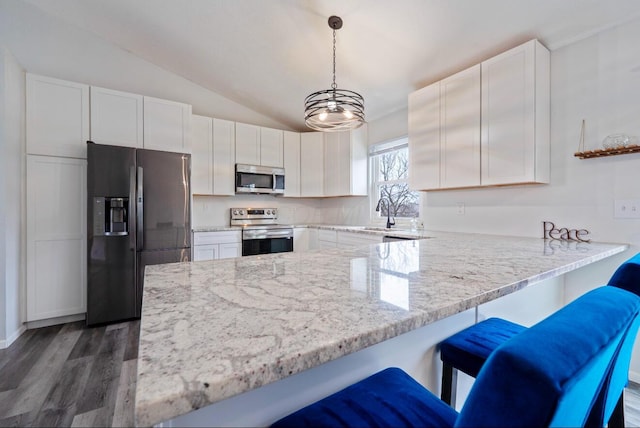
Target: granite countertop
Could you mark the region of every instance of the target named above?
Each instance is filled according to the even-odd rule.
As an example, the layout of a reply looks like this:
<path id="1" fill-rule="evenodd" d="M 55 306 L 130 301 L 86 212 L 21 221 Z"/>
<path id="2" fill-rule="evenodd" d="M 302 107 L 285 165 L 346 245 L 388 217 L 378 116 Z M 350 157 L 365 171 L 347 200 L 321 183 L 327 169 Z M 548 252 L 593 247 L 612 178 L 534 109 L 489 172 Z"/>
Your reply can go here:
<path id="1" fill-rule="evenodd" d="M 621 252 L 629 247 L 623 244 L 584 243 L 472 234 L 424 232 L 433 239 L 395 242 L 351 248 L 317 250 L 299 253 L 285 253 L 220 260 L 147 266 L 146 271 L 140 337 L 136 399 L 136 420 L 138 425 L 152 425 L 319 365 L 521 289 L 534 282 L 557 276 Z"/>
<path id="2" fill-rule="evenodd" d="M 429 232 L 422 229 L 415 230 L 405 229 L 398 227 L 388 229 L 381 227 L 369 226 L 336 225 L 322 224 L 299 224 L 291 226 L 294 228 L 310 228 L 348 232 L 372 235 L 387 236 L 404 237 L 413 239 L 417 239 L 429 237 Z M 215 232 L 235 230 L 240 230 L 240 226 L 200 226 L 192 228 L 194 233 L 207 232 Z"/>

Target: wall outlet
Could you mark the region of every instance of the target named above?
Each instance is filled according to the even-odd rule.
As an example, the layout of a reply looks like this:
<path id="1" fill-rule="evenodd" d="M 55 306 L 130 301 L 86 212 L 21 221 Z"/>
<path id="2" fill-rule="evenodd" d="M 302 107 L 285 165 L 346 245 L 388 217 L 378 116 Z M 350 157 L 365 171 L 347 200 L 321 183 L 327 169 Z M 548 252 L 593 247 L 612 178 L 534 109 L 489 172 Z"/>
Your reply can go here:
<path id="1" fill-rule="evenodd" d="M 465 206 L 464 202 L 459 202 L 456 204 L 457 214 L 460 215 L 464 215 L 465 213 Z"/>
<path id="2" fill-rule="evenodd" d="M 614 200 L 614 218 L 640 218 L 640 200 L 636 199 L 637 200 Z"/>

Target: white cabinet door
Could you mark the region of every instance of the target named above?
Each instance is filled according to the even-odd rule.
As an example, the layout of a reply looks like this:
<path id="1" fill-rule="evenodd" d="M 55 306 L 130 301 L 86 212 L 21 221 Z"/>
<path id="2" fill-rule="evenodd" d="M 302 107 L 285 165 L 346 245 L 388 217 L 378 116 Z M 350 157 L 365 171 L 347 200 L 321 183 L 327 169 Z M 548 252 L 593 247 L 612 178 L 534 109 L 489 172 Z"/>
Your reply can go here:
<path id="1" fill-rule="evenodd" d="M 218 195 L 235 195 L 235 122 L 218 119 L 213 119 L 213 194 Z"/>
<path id="2" fill-rule="evenodd" d="M 223 244 L 219 244 L 219 258 L 222 259 L 240 257 L 241 255 L 241 243 L 225 243 Z"/>
<path id="3" fill-rule="evenodd" d="M 86 312 L 86 197 L 86 160 L 28 155 L 27 160 L 27 190 L 27 321 L 32 321 L 82 313 Z"/>
<path id="4" fill-rule="evenodd" d="M 192 117 L 192 147 L 191 170 L 191 186 L 193 194 L 209 195 L 213 194 L 213 164 L 214 160 L 213 151 L 213 122 L 211 118 L 194 115 Z"/>
<path id="5" fill-rule="evenodd" d="M 414 190 L 438 189 L 440 185 L 440 84 L 436 82 L 409 95 L 408 103 L 409 107 L 408 122 L 409 177 L 410 187 Z"/>
<path id="6" fill-rule="evenodd" d="M 324 178 L 324 144 L 322 132 L 307 132 L 301 134 L 300 151 L 300 192 L 302 197 L 319 197 L 324 196 L 323 190 Z"/>
<path id="7" fill-rule="evenodd" d="M 350 133 L 350 185 L 349 194 L 356 196 L 368 196 L 368 127 L 365 123 L 364 125 Z"/>
<path id="8" fill-rule="evenodd" d="M 300 197 L 300 133 L 287 131 L 284 131 L 283 140 L 285 179 L 285 197 Z M 294 239 L 294 249 L 295 247 L 295 237 Z"/>
<path id="9" fill-rule="evenodd" d="M 235 138 L 236 162 L 241 164 L 256 165 L 260 165 L 260 127 L 242 123 L 235 123 Z"/>
<path id="10" fill-rule="evenodd" d="M 450 188 L 480 186 L 480 64 L 472 67 L 440 81 L 440 188 Z"/>
<path id="11" fill-rule="evenodd" d="M 194 261 L 215 260 L 219 258 L 219 244 L 212 244 L 210 245 L 204 245 L 194 246 L 194 252 L 193 259 Z"/>
<path id="12" fill-rule="evenodd" d="M 482 63 L 482 130 L 481 139 L 482 161 L 482 185 L 490 185 L 535 182 L 548 182 L 549 148 L 549 52 L 537 41 L 533 40 L 490 59 Z"/>
<path id="13" fill-rule="evenodd" d="M 30 74 L 26 75 L 26 153 L 79 158 L 86 158 L 86 142 L 89 138 L 89 86 L 82 84 Z"/>
<path id="14" fill-rule="evenodd" d="M 193 238 L 193 255 L 194 261 L 219 259 L 237 257 L 241 256 L 241 231 L 219 231 L 217 232 L 195 232 Z"/>
<path id="15" fill-rule="evenodd" d="M 190 140 L 191 132 L 190 125 L 192 113 L 190 105 L 172 101 L 149 97 L 144 96 L 144 148 L 148 149 L 175 152 L 189 153 L 191 149 L 190 144 Z"/>
<path id="16" fill-rule="evenodd" d="M 284 164 L 283 159 L 283 130 L 261 127 L 260 130 L 260 165 L 274 167 L 283 168 Z"/>
<path id="17" fill-rule="evenodd" d="M 310 229 L 298 227 L 293 229 L 294 235 L 294 243 L 293 248 L 294 252 L 302 252 L 310 250 L 310 232 L 309 234 Z"/>
<path id="18" fill-rule="evenodd" d="M 91 120 L 91 140 L 99 144 L 106 144 L 139 148 L 143 148 L 143 96 L 139 95 L 92 86 L 90 90 Z"/>
<path id="19" fill-rule="evenodd" d="M 348 171 L 344 171 L 348 163 L 343 161 L 346 155 L 347 161 L 349 156 L 348 146 L 349 132 L 331 132 L 323 134 L 324 140 L 324 181 L 323 196 L 339 196 L 344 195 L 344 187 L 349 187 L 348 176 Z M 346 145 L 343 143 L 346 134 Z"/>

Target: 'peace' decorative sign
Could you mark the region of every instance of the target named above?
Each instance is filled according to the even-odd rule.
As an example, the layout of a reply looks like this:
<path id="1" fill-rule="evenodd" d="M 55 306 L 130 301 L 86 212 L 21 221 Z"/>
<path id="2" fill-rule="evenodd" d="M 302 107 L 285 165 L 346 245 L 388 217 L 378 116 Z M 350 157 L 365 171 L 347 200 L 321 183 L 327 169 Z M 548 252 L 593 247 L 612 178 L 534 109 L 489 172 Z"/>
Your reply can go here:
<path id="1" fill-rule="evenodd" d="M 585 229 L 578 229 L 558 228 L 551 222 L 547 221 L 543 221 L 543 239 L 549 239 L 584 242 L 590 242 L 591 240 L 586 238 L 590 232 Z"/>

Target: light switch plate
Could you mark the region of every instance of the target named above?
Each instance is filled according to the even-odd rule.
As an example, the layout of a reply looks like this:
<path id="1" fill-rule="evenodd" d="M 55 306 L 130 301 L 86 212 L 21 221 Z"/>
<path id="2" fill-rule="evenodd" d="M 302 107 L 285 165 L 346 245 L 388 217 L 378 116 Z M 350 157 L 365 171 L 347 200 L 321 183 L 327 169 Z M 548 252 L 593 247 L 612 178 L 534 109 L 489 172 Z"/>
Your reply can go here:
<path id="1" fill-rule="evenodd" d="M 634 199 L 632 200 L 614 200 L 614 218 L 640 218 L 640 199 Z"/>

